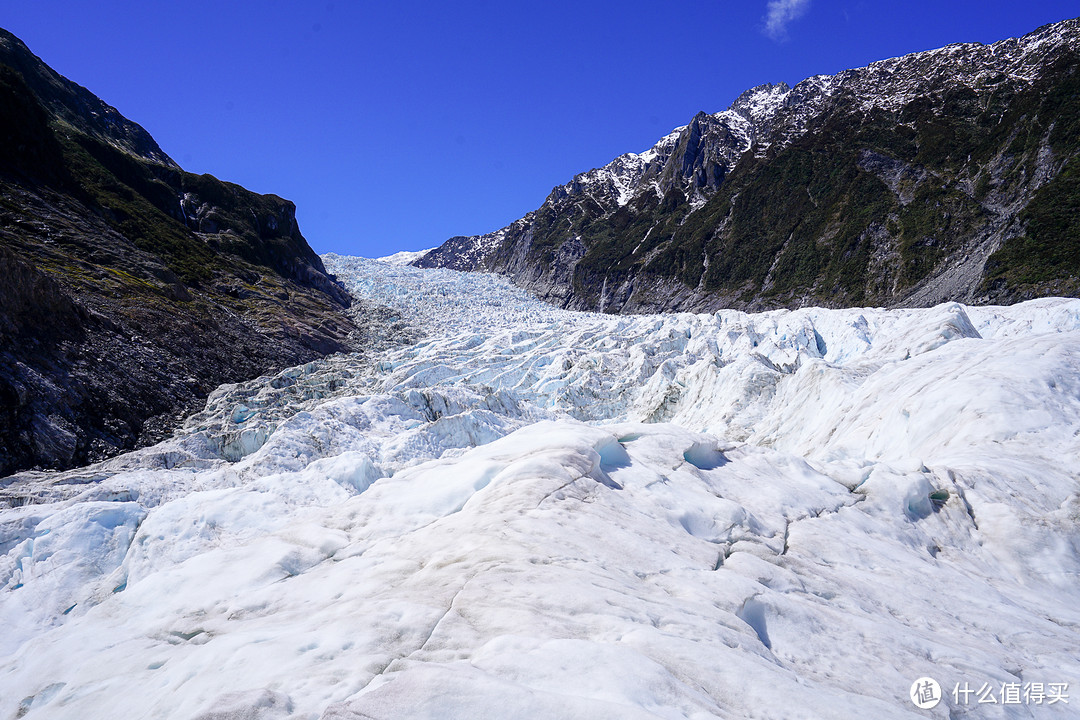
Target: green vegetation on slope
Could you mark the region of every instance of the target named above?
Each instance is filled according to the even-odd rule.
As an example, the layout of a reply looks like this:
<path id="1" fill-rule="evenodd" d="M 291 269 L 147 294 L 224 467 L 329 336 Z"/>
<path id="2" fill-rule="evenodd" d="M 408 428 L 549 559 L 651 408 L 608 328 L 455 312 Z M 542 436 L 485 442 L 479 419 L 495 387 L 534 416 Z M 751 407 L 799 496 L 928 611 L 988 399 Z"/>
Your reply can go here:
<path id="1" fill-rule="evenodd" d="M 146 196 L 165 202 L 167 197 L 176 205 L 175 194 L 166 194 L 167 186 L 151 174 L 150 168 L 123 153 L 84 136 L 62 139 L 67 167 L 90 207 L 95 210 L 118 232 L 140 249 L 160 257 L 165 265 L 187 285 L 196 286 L 212 277 L 216 254 L 180 222 L 166 214 Z M 105 157 L 109 167 L 100 161 L 100 157 Z"/>
<path id="2" fill-rule="evenodd" d="M 1080 158 L 1080 63 L 1074 54 L 1059 61 L 1059 73 L 1063 80 L 1036 100 L 1032 99 L 1023 109 L 1031 118 L 1023 135 L 1023 148 L 1037 151 L 1037 142 L 1044 136 L 1056 162 L 1065 162 L 1065 169 L 1036 192 L 1032 200 L 1019 215 L 1025 229 L 1024 234 L 1007 240 L 999 251 L 992 255 L 987 264 L 986 285 L 1003 284 L 1024 294 L 1034 295 L 1049 292 L 1056 294 L 1075 294 L 1080 292 Z M 1020 144 L 1019 132 L 1014 145 Z"/>
<path id="3" fill-rule="evenodd" d="M 978 88 L 958 87 L 915 99 L 897 112 L 861 110 L 856 98 L 838 95 L 815 127 L 789 144 L 771 148 L 761 157 L 747 152 L 704 205 L 692 207 L 677 187 L 660 199 L 644 194 L 625 207 L 604 207 L 588 196 L 556 194 L 535 214 L 531 250 L 541 265 L 549 268 L 575 246 L 574 291 L 589 306 L 598 306 L 601 287 L 643 275 L 671 279 L 704 292 L 777 306 L 811 302 L 828 305 L 889 304 L 960 259 L 967 249 L 998 232 L 1018 202 L 1032 195 L 1036 177 L 1049 172 L 1053 179 L 1039 190 L 1019 217 L 1027 233 L 1009 240 L 987 265 L 987 275 L 1015 293 L 1037 285 L 1075 293 L 1080 267 L 1080 171 L 1073 160 L 1080 151 L 1080 86 L 1077 55 L 1065 51 L 1035 85 L 1020 90 L 1003 75 L 988 76 Z"/>

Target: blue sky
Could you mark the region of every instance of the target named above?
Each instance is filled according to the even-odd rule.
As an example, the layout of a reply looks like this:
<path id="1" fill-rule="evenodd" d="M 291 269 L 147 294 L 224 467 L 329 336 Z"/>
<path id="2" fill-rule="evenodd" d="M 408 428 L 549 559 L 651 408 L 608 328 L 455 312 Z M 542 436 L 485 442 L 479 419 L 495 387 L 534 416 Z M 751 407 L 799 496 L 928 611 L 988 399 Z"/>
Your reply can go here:
<path id="1" fill-rule="evenodd" d="M 641 151 L 700 111 L 724 110 L 744 89 L 767 82 L 789 82 L 951 42 L 994 42 L 1079 13 L 1075 0 L 1004 1 L 756 0 L 676 3 L 599 0 L 429 3 L 308 2 L 269 0 L 258 2 L 31 0 L 5 3 L 0 25 L 23 39 L 38 56 L 145 127 L 182 167 L 295 201 L 302 231 L 316 251 L 374 256 L 435 246 L 453 235 L 491 232 L 541 205 L 551 188 L 626 151 Z"/>

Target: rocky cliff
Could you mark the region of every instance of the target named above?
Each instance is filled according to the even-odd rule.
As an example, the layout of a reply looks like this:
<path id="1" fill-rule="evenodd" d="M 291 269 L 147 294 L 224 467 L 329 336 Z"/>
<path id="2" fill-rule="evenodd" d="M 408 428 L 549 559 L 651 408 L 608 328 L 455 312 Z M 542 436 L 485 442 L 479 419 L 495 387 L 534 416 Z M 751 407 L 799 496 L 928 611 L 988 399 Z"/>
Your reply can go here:
<path id="1" fill-rule="evenodd" d="M 1042 295 L 1075 295 L 1080 288 L 1080 21 L 1068 20 L 993 45 L 961 44 L 882 61 L 832 76 L 813 76 L 794 86 L 766 85 L 747 91 L 722 113 L 699 114 L 642 154 L 628 153 L 553 190 L 540 208 L 507 227 L 485 236 L 452 238 L 416 264 L 501 272 L 542 297 L 565 307 L 616 312 L 859 305 L 918 306 L 944 301 L 1010 302 Z"/>
<path id="2" fill-rule="evenodd" d="M 11 34 L 0 30 L 0 268 L 0 447 L 0 477 L 23 468 L 60 468 L 84 464 L 160 436 L 216 386 L 354 347 L 358 337 L 358 317 L 347 293 L 329 275 L 298 229 L 293 204 L 274 195 L 259 195 L 207 175 L 192 175 L 175 164 L 144 130 L 86 90 L 56 74 Z"/>

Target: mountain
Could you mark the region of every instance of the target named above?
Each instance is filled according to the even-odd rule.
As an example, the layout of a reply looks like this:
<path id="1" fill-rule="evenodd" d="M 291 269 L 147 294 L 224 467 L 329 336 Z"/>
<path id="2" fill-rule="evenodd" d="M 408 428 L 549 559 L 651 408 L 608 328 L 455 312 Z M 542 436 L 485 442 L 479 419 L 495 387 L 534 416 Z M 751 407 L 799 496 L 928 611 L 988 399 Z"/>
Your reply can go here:
<path id="1" fill-rule="evenodd" d="M 563 307 L 616 312 L 859 305 L 924 306 L 943 301 L 1010 302 L 1043 295 L 1076 295 L 1080 284 L 1080 20 L 1068 20 L 993 45 L 959 44 L 878 62 L 834 75 L 810 77 L 794 86 L 764 85 L 745 92 L 723 113 L 699 114 L 642 154 L 628 153 L 553 190 L 541 207 L 512 224 L 488 235 L 452 238 L 417 261 L 416 265 L 505 273 L 518 284 Z"/>
<path id="2" fill-rule="evenodd" d="M 215 387 L 355 347 L 358 314 L 346 292 L 329 275 L 298 229 L 293 204 L 274 195 L 259 195 L 213 177 L 183 172 L 144 130 L 86 90 L 55 73 L 12 34 L 0 30 L 0 262 L 5 270 L 0 280 L 0 476 L 28 467 L 63 468 L 87 463 L 160 437 Z"/>
<path id="3" fill-rule="evenodd" d="M 458 274 L 327 255 L 325 262 L 354 295 L 418 318 L 429 336 L 371 359 L 345 353 L 221 389 L 168 440 L 82 469 L 17 478 L 0 493 L 0 717 L 29 720 L 175 719 L 342 720 L 554 718 L 561 720 L 1075 718 L 1080 657 L 1080 494 L 1080 299 L 1040 299 L 1002 308 L 945 304 L 931 309 L 838 309 L 631 316 L 577 313 L 542 304 L 498 274 Z M 910 688 L 924 675 L 940 683 L 940 707 L 924 714 L 910 702 Z"/>

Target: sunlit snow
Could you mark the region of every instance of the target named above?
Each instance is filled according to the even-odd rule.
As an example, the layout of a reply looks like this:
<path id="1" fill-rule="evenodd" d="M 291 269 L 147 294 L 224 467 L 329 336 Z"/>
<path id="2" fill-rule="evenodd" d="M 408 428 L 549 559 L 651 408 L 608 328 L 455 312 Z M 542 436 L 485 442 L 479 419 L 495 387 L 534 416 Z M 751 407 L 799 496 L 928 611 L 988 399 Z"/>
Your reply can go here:
<path id="1" fill-rule="evenodd" d="M 0 718 L 386 718 L 1011 718 L 1076 716 L 1080 703 L 1080 301 L 1048 299 L 1005 308 L 867 309 L 626 317 L 571 313 L 544 306 L 501 278 L 327 255 L 325 263 L 357 295 L 394 308 L 418 329 L 419 341 L 378 355 L 339 356 L 217 391 L 172 440 L 76 472 L 25 474 L 0 485 Z M 977 694 L 954 696 L 954 687 L 1025 687 L 1070 684 L 1070 700 L 979 703 Z M 921 675 L 937 679 L 945 696 L 934 710 L 916 709 L 907 693 Z"/>

